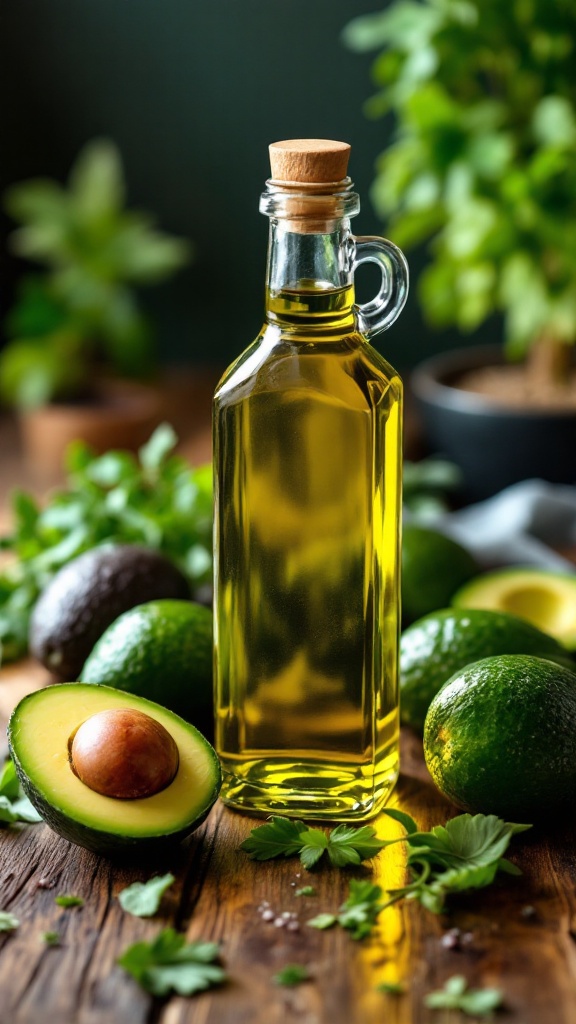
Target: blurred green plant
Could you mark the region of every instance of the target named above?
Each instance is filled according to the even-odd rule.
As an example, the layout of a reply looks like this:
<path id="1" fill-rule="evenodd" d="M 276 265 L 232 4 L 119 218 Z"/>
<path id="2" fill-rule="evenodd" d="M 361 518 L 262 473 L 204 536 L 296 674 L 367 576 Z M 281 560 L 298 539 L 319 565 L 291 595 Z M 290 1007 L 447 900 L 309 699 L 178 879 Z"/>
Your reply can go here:
<path id="1" fill-rule="evenodd" d="M 212 552 L 212 469 L 210 465 L 193 468 L 173 451 L 178 440 L 172 428 L 166 424 L 157 428 L 137 456 L 125 450 L 109 451 L 99 457 L 81 441 L 72 442 L 66 456 L 67 481 L 63 490 L 53 493 L 43 509 L 29 492 L 17 491 L 11 496 L 13 528 L 10 535 L 0 538 L 0 549 L 9 555 L 8 564 L 0 572 L 0 663 L 14 660 L 27 652 L 30 614 L 38 596 L 59 569 L 84 551 L 108 543 L 139 544 L 161 551 L 182 570 L 195 591 L 211 578 Z"/>
<path id="2" fill-rule="evenodd" d="M 381 50 L 371 69 L 378 92 L 367 102 L 366 113 L 375 119 L 391 115 L 397 127 L 392 141 L 379 159 L 371 198 L 397 244 L 407 248 L 427 242 L 430 259 L 419 281 L 420 302 L 429 322 L 440 328 L 454 323 L 461 331 L 472 331 L 495 311 L 504 314 L 507 353 L 519 359 L 538 341 L 557 354 L 548 361 L 550 369 L 566 364 L 567 345 L 576 340 L 576 78 L 575 69 L 576 7 L 573 0 L 422 0 L 394 0 L 384 11 L 353 19 L 344 30 L 344 43 L 355 51 Z"/>
<path id="3" fill-rule="evenodd" d="M 412 519 L 421 522 L 433 521 L 450 510 L 449 497 L 458 493 L 463 483 L 462 473 L 455 464 L 439 457 L 432 456 L 417 462 L 403 460 L 403 507 L 412 514 Z"/>
<path id="4" fill-rule="evenodd" d="M 6 211 L 21 225 L 11 236 L 11 248 L 17 255 L 44 265 L 46 273 L 24 278 L 15 304 L 7 319 L 6 330 L 10 340 L 0 356 L 0 394 L 7 403 L 28 409 L 55 400 L 81 399 L 89 395 L 97 372 L 142 379 L 150 372 L 154 363 L 151 327 L 139 304 L 135 289 L 163 280 L 185 264 L 191 255 L 189 243 L 159 231 L 147 213 L 125 209 L 125 185 L 121 156 L 110 140 L 93 140 L 83 148 L 72 167 L 66 188 L 49 179 L 30 180 L 10 187 L 5 196 Z"/>

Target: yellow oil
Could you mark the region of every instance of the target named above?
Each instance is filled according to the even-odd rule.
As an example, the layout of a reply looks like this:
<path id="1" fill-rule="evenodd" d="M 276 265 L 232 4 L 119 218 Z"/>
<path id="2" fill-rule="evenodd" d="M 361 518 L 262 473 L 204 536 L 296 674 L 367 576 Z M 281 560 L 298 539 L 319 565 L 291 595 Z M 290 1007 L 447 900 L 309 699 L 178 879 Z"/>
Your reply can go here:
<path id="1" fill-rule="evenodd" d="M 397 670 L 401 412 L 401 383 L 395 372 L 353 327 L 353 290 L 310 287 L 303 281 L 295 289 L 268 296 L 268 323 L 256 341 L 223 377 L 216 394 L 214 418 L 215 500 L 215 611 L 216 743 L 224 771 L 222 797 L 228 804 L 255 814 L 281 813 L 311 818 L 359 821 L 375 814 L 388 797 L 398 774 L 398 701 Z"/>

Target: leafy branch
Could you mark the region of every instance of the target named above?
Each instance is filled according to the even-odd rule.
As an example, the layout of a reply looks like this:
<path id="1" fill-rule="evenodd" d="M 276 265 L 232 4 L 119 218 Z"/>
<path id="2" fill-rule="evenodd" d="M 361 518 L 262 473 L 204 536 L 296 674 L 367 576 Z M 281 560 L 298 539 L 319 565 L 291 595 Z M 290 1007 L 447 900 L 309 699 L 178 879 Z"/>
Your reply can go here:
<path id="1" fill-rule="evenodd" d="M 411 816 L 397 810 L 385 809 L 384 813 L 398 821 L 406 830 L 406 835 L 398 839 L 385 841 L 385 847 L 405 840 L 408 847 L 407 867 L 411 880 L 407 885 L 390 891 L 390 897 L 381 909 L 392 905 L 402 899 L 416 900 L 433 913 L 441 913 L 448 895 L 491 885 L 499 871 L 517 876 L 522 872 L 503 856 L 513 836 L 530 829 L 532 825 L 508 823 L 494 815 L 463 814 L 449 820 L 445 826 L 435 826 L 430 832 L 420 832 Z"/>

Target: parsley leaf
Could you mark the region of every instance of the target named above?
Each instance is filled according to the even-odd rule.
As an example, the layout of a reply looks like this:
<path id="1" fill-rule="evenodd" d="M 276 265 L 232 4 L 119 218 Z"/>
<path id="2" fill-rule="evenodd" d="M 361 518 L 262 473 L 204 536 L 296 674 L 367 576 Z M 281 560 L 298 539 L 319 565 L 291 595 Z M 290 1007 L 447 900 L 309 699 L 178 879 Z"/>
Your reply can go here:
<path id="1" fill-rule="evenodd" d="M 4 764 L 0 776 L 0 795 L 11 801 L 18 798 L 20 791 L 19 782 L 13 760 L 7 759 Z"/>
<path id="2" fill-rule="evenodd" d="M 295 897 L 310 896 L 316 896 L 316 891 L 314 887 L 310 885 L 307 885 L 302 887 L 295 890 Z"/>
<path id="3" fill-rule="evenodd" d="M 174 882 L 176 877 L 169 873 L 163 876 L 156 876 L 144 883 L 136 882 L 122 890 L 118 895 L 118 899 L 123 910 L 135 916 L 142 917 L 151 917 L 158 911 L 163 894 Z"/>
<path id="4" fill-rule="evenodd" d="M 326 929 L 337 923 L 342 927 L 350 931 L 354 939 L 363 939 L 370 934 L 380 912 L 384 905 L 382 901 L 383 891 L 381 887 L 365 880 L 351 880 L 348 899 L 342 904 L 339 915 L 327 914 L 320 914 L 308 921 L 307 926 L 319 929 Z"/>
<path id="5" fill-rule="evenodd" d="M 273 976 L 273 981 L 278 985 L 289 987 L 293 987 L 301 983 L 310 979 L 310 975 L 308 969 L 304 966 L 296 964 L 291 964 L 286 966 Z"/>
<path id="6" fill-rule="evenodd" d="M 279 816 L 271 816 L 270 821 L 263 825 L 252 829 L 249 837 L 241 844 L 240 849 L 244 850 L 252 860 L 264 861 L 281 856 L 291 856 L 299 853 L 303 845 L 300 835 L 308 830 L 303 821 L 295 821 Z"/>
<path id="7" fill-rule="evenodd" d="M 16 822 L 37 823 L 43 820 L 24 793 L 19 782 L 14 764 L 10 758 L 4 763 L 0 776 L 0 824 L 11 824 Z"/>
<path id="8" fill-rule="evenodd" d="M 370 826 L 354 827 L 339 825 L 328 834 L 319 829 L 309 828 L 301 821 L 295 821 L 279 816 L 274 816 L 265 824 L 252 829 L 250 835 L 240 846 L 252 859 L 266 860 L 281 856 L 292 856 L 299 854 L 301 862 L 306 869 L 312 868 L 326 853 L 332 865 L 338 867 L 358 865 L 363 861 L 376 855 L 387 843 L 377 838 L 374 828 Z"/>
<path id="9" fill-rule="evenodd" d="M 363 939 L 370 934 L 376 922 L 378 916 L 384 905 L 382 900 L 383 892 L 382 887 L 365 880 L 351 880 L 348 899 L 343 903 L 337 922 L 344 928 L 350 931 L 354 939 Z"/>
<path id="10" fill-rule="evenodd" d="M 338 919 L 336 915 L 328 913 L 322 913 L 307 921 L 307 926 L 320 930 L 324 930 L 331 927 L 337 923 Z"/>
<path id="11" fill-rule="evenodd" d="M 9 932 L 18 928 L 20 923 L 19 919 L 9 912 L 4 911 L 0 911 L 0 932 Z"/>
<path id="12" fill-rule="evenodd" d="M 63 895 L 59 895 L 55 897 L 54 902 L 59 906 L 64 908 L 79 907 L 84 907 L 84 899 L 78 896 L 65 894 Z"/>
<path id="13" fill-rule="evenodd" d="M 129 947 L 117 962 L 128 973 L 147 991 L 156 996 L 167 996 L 173 991 L 185 997 L 225 982 L 226 978 L 224 970 L 215 962 L 219 954 L 218 944 L 200 941 L 187 944 L 185 936 L 168 927 L 159 933 L 152 942 L 140 942 Z"/>
<path id="14" fill-rule="evenodd" d="M 467 981 L 463 976 L 455 975 L 446 981 L 443 989 L 429 993 L 424 1000 L 426 1006 L 431 1009 L 453 1009 L 458 1010 L 470 1016 L 485 1016 L 503 1005 L 503 996 L 500 990 L 492 988 L 473 990 L 467 988 Z"/>
<path id="15" fill-rule="evenodd" d="M 48 946 L 60 946 L 60 936 L 58 932 L 52 931 L 47 931 L 42 934 L 42 941 Z"/>

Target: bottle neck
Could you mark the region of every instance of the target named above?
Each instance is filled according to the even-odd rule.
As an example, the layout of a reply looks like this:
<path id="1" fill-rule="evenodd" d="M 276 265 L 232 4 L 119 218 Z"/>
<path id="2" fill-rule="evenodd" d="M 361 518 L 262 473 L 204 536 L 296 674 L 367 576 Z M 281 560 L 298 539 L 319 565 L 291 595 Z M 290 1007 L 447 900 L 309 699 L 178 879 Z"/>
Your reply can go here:
<path id="1" fill-rule="evenodd" d="M 306 233 L 290 230 L 290 226 L 279 221 L 271 223 L 266 288 L 266 317 L 269 322 L 294 331 L 300 328 L 308 330 L 313 326 L 324 331 L 349 329 L 354 327 L 353 244 L 350 237 L 349 223 L 341 222 L 329 233 Z"/>
<path id="2" fill-rule="evenodd" d="M 270 217 L 270 223 L 266 291 L 266 319 L 291 333 L 332 335 L 353 330 L 355 326 L 353 272 L 355 253 L 355 244 L 350 228 L 350 219 L 359 209 L 358 196 L 351 191 L 349 179 L 345 179 L 340 190 L 315 194 L 288 187 L 276 188 L 270 181 L 261 201 L 260 209 Z"/>

